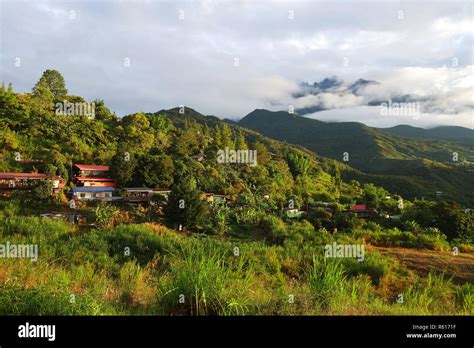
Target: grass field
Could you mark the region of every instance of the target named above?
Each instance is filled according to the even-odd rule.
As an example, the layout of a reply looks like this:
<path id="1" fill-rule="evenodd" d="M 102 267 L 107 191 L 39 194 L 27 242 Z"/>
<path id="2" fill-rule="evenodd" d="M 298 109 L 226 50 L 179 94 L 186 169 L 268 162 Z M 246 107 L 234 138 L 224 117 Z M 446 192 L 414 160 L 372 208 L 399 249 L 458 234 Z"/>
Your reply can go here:
<path id="1" fill-rule="evenodd" d="M 11 217 L 0 219 L 0 240 L 12 243 L 36 243 L 39 247 L 39 257 L 36 263 L 28 259 L 0 258 L 0 315 L 277 315 L 474 315 L 474 254 L 461 251 L 458 256 L 450 256 L 449 251 L 442 252 L 416 248 L 366 246 L 368 251 L 364 263 L 353 259 L 331 259 L 323 257 L 321 245 L 334 240 L 347 242 L 361 239 L 348 235 L 333 236 L 316 230 L 312 235 L 305 236 L 297 230 L 303 226 L 293 226 L 281 245 L 263 240 L 249 240 L 245 236 L 217 237 L 202 235 L 184 235 L 157 224 L 127 224 L 109 228 L 80 231 L 64 222 L 46 220 L 33 217 Z"/>

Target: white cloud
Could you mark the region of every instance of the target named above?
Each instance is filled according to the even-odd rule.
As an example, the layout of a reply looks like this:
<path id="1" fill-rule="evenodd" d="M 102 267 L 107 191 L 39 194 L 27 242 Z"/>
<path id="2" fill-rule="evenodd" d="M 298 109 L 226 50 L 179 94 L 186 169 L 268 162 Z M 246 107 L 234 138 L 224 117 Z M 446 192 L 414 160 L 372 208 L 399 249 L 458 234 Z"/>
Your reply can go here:
<path id="1" fill-rule="evenodd" d="M 465 34 L 469 34 L 474 35 L 474 28 L 473 24 L 472 19 L 453 19 L 448 17 L 444 17 L 436 20 L 433 24 L 433 30 L 437 32 L 443 36 L 452 36 Z"/>
<path id="2" fill-rule="evenodd" d="M 440 125 L 452 125 L 454 124 L 470 128 L 474 128 L 474 120 L 472 112 L 465 112 L 457 115 L 445 114 L 422 113 L 418 115 L 404 115 L 400 116 L 388 115 L 382 115 L 380 106 L 360 106 L 351 108 L 326 110 L 312 114 L 304 115 L 307 117 L 329 122 L 346 122 L 351 121 L 360 122 L 370 126 L 383 128 L 390 127 L 402 124 L 407 124 L 418 127 L 423 127 L 428 128 Z"/>
<path id="3" fill-rule="evenodd" d="M 456 119 L 449 118 L 453 124 L 472 107 L 472 38 L 470 2 L 403 3 L 404 19 L 398 20 L 399 3 L 395 2 L 341 2 L 217 1 L 168 2 L 160 1 L 98 1 L 82 2 L 37 0 L 21 2 L 1 2 L 0 29 L 2 45 L 0 52 L 0 80 L 12 83 L 16 91 L 29 92 L 44 70 L 54 68 L 64 74 L 70 92 L 91 99 L 99 98 L 120 115 L 138 111 L 154 111 L 182 104 L 188 105 L 203 113 L 224 117 L 240 118 L 255 108 L 285 109 L 292 103 L 298 107 L 317 105 L 334 108 L 357 109 L 372 98 L 386 99 L 404 93 L 432 97 L 431 112 L 457 112 Z M 297 88 L 295 81 L 314 81 L 336 75 L 351 82 L 359 78 L 372 79 L 382 82 L 380 87 L 367 87 L 362 96 L 355 96 L 340 89 L 327 95 L 309 96 L 295 100 L 291 95 Z M 125 69 L 123 62 L 126 57 L 130 58 L 131 66 Z M 13 65 L 17 57 L 21 58 L 21 68 Z M 235 57 L 240 60 L 240 68 L 233 67 Z M 364 123 L 364 115 L 350 114 Z M 184 10 L 184 20 L 179 19 L 179 10 Z M 377 121 L 368 113 L 367 122 Z M 348 59 L 349 65 L 343 66 L 344 57 Z M 459 65 L 452 70 L 454 58 Z M 294 19 L 289 18 L 290 9 L 294 14 Z M 76 18 L 69 18 L 72 10 Z"/>

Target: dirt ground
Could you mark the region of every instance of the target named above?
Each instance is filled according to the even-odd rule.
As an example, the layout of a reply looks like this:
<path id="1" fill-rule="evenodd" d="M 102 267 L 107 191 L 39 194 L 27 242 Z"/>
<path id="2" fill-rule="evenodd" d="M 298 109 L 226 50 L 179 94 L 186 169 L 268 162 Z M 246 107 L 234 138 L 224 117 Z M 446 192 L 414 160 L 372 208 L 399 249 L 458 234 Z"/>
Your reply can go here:
<path id="1" fill-rule="evenodd" d="M 474 253 L 460 253 L 455 256 L 451 251 L 442 251 L 424 250 L 393 247 L 373 247 L 373 249 L 383 254 L 387 254 L 395 257 L 409 269 L 421 275 L 426 275 L 430 270 L 444 271 L 446 275 L 453 278 L 453 282 L 460 284 L 467 282 L 474 283 Z"/>

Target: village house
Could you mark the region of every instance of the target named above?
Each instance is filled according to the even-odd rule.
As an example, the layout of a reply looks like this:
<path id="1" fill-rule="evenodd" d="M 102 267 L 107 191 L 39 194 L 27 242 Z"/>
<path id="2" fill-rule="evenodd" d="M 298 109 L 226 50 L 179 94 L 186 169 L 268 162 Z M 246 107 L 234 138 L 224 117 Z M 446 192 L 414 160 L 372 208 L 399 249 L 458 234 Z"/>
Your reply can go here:
<path id="1" fill-rule="evenodd" d="M 313 202 L 309 203 L 310 208 L 323 208 L 325 212 L 332 214 L 335 209 L 337 208 L 337 204 L 328 202 L 320 201 L 315 201 L 317 202 Z"/>
<path id="2" fill-rule="evenodd" d="M 364 204 L 354 204 L 349 210 L 349 212 L 355 214 L 357 218 L 368 218 L 372 217 L 376 214 L 376 210 L 373 208 L 368 207 Z"/>
<path id="3" fill-rule="evenodd" d="M 284 212 L 287 218 L 298 218 L 302 216 L 302 215 L 306 213 L 306 212 L 297 208 L 286 208 L 285 207 Z"/>
<path id="4" fill-rule="evenodd" d="M 73 175 L 72 182 L 78 187 L 109 187 L 116 188 L 116 181 L 110 177 L 110 170 L 109 166 L 88 165 L 82 164 L 75 164 L 73 167 Z"/>
<path id="5" fill-rule="evenodd" d="M 216 194 L 212 193 L 204 193 L 202 198 L 210 204 L 217 204 L 226 203 L 227 200 L 225 196 L 223 195 Z"/>
<path id="6" fill-rule="evenodd" d="M 164 189 L 151 189 L 146 187 L 144 188 L 124 188 L 125 196 L 125 200 L 128 202 L 146 202 L 150 201 L 151 197 L 156 194 L 162 195 L 167 200 L 172 190 Z"/>
<path id="7" fill-rule="evenodd" d="M 87 220 L 86 216 L 80 214 L 75 212 L 49 212 L 51 213 L 41 214 L 40 217 L 42 218 L 58 220 L 63 220 L 69 222 L 70 224 L 74 224 L 81 225 L 86 224 Z"/>
<path id="8" fill-rule="evenodd" d="M 5 190 L 9 191 L 14 190 L 31 190 L 31 182 L 36 181 L 51 180 L 46 174 L 36 173 L 0 173 L 0 190 Z M 53 193 L 57 193 L 58 191 L 62 190 L 64 184 L 64 180 L 60 176 L 56 176 L 52 181 L 52 185 Z"/>
<path id="9" fill-rule="evenodd" d="M 191 159 L 195 160 L 199 162 L 202 162 L 200 161 L 204 160 L 205 156 L 203 153 L 198 153 L 196 154 L 192 156 L 191 155 Z"/>
<path id="10" fill-rule="evenodd" d="M 97 200 L 106 201 L 112 201 L 121 200 L 123 197 L 114 197 L 113 194 L 116 191 L 114 187 L 107 186 L 99 187 L 92 187 L 73 187 L 72 192 L 73 199 L 84 201 L 93 201 Z"/>

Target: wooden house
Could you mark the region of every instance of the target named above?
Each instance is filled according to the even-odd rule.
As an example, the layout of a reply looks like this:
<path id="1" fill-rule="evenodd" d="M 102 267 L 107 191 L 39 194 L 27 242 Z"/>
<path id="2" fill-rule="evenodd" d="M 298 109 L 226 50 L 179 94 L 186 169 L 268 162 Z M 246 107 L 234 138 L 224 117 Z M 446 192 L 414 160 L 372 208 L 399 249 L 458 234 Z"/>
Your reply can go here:
<path id="1" fill-rule="evenodd" d="M 205 159 L 205 155 L 202 153 L 198 153 L 196 154 L 192 156 L 191 155 L 191 159 L 195 160 L 200 162 Z"/>
<path id="2" fill-rule="evenodd" d="M 122 197 L 114 197 L 113 194 L 115 191 L 115 187 L 109 187 L 105 186 L 103 187 L 73 187 L 72 193 L 73 199 L 87 201 L 96 201 L 94 200 L 109 201 L 120 200 Z"/>
<path id="3" fill-rule="evenodd" d="M 46 174 L 38 173 L 0 173 L 0 190 L 30 190 L 32 182 L 36 181 L 51 180 Z M 64 181 L 60 176 L 56 176 L 52 181 L 53 194 L 63 189 Z"/>
<path id="4" fill-rule="evenodd" d="M 162 195 L 167 200 L 171 190 L 165 189 L 152 189 L 144 187 L 145 188 L 124 188 L 125 196 L 125 200 L 129 202 L 148 202 L 154 194 Z"/>
<path id="5" fill-rule="evenodd" d="M 86 165 L 84 164 L 75 164 L 73 167 L 73 177 L 72 182 L 78 187 L 109 187 L 116 188 L 116 181 L 110 177 L 110 170 L 109 166 Z"/>

